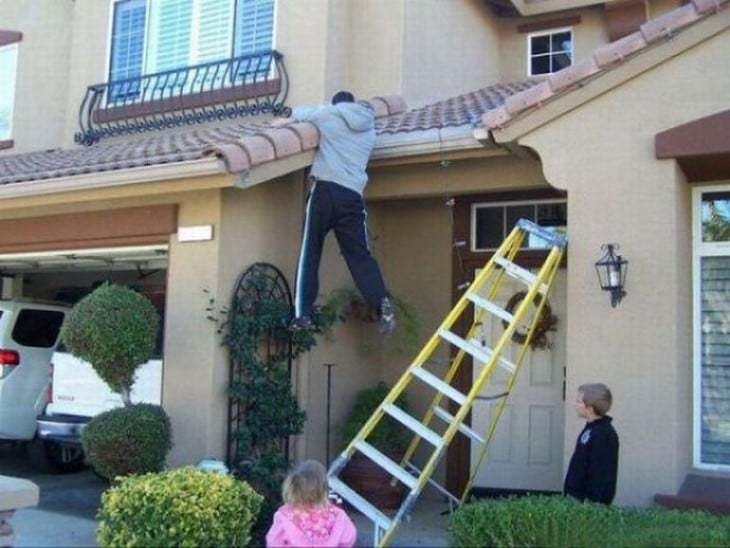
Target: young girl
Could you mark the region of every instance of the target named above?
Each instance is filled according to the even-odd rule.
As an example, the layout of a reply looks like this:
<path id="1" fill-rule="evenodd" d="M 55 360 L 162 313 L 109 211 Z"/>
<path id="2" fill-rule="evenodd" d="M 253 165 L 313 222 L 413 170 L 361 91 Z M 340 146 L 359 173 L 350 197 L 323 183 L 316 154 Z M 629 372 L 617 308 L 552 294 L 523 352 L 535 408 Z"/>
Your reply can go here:
<path id="1" fill-rule="evenodd" d="M 299 547 L 352 547 L 356 540 L 356 528 L 344 511 L 329 501 L 326 471 L 322 464 L 314 460 L 306 460 L 299 464 L 286 478 L 282 487 L 282 496 L 284 503 L 275 513 L 273 523 L 266 536 L 266 547 L 294 546 Z"/>

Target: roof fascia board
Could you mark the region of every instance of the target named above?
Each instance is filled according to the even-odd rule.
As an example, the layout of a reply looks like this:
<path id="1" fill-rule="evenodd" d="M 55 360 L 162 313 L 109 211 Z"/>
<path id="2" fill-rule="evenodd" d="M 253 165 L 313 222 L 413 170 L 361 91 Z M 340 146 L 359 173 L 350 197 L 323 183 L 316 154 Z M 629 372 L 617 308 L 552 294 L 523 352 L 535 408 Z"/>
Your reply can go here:
<path id="1" fill-rule="evenodd" d="M 490 133 L 496 143 L 506 143 L 514 141 L 578 107 L 606 93 L 632 79 L 727 30 L 730 26 L 730 9 L 724 9 L 719 13 L 673 35 L 663 42 L 658 42 L 644 51 L 580 83 L 580 87 L 567 90 L 539 107 L 528 110 L 520 114 L 504 128 L 496 128 L 490 131 L 484 128 L 479 128 L 473 132 L 476 139 L 485 140 L 490 139 Z"/>
<path id="2" fill-rule="evenodd" d="M 226 174 L 227 170 L 223 161 L 215 157 L 210 157 L 196 160 L 166 164 L 146 166 L 103 172 L 96 172 L 68 177 L 51 178 L 44 180 L 36 180 L 24 182 L 10 183 L 0 186 L 0 204 L 6 200 L 16 198 L 24 198 L 52 194 L 63 194 L 76 191 L 93 190 L 163 181 L 173 182 L 177 179 L 186 178 L 200 178 L 201 189 L 211 187 L 211 179 L 204 176 Z"/>
<path id="3" fill-rule="evenodd" d="M 521 16 L 530 16 L 556 12 L 596 5 L 603 5 L 610 2 L 598 0 L 544 0 L 537 2 L 528 2 L 524 0 L 510 0 Z"/>

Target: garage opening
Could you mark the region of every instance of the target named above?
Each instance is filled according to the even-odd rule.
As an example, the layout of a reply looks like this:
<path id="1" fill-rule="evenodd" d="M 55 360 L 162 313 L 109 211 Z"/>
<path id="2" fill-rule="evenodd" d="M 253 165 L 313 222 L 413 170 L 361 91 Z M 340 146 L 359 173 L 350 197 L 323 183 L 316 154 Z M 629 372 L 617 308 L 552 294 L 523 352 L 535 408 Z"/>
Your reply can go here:
<path id="1" fill-rule="evenodd" d="M 160 314 L 161 326 L 155 358 L 161 359 L 164 328 L 168 251 L 167 245 L 151 245 L 124 247 L 0 254 L 0 291 L 3 299 L 20 298 L 47 301 L 61 302 L 72 305 L 103 283 L 108 282 L 128 286 L 149 298 Z"/>

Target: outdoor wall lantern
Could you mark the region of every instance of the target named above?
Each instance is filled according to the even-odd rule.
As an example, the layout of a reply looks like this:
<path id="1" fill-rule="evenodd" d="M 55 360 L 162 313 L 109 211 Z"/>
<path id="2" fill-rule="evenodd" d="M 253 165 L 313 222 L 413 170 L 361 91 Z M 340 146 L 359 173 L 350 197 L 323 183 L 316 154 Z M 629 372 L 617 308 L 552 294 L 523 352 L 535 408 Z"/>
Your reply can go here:
<path id="1" fill-rule="evenodd" d="M 607 243 L 602 245 L 601 249 L 606 251 L 605 255 L 598 261 L 595 264 L 596 269 L 600 285 L 603 290 L 610 291 L 612 308 L 616 306 L 626 294 L 624 287 L 628 261 L 613 252 L 619 249 L 618 244 Z"/>

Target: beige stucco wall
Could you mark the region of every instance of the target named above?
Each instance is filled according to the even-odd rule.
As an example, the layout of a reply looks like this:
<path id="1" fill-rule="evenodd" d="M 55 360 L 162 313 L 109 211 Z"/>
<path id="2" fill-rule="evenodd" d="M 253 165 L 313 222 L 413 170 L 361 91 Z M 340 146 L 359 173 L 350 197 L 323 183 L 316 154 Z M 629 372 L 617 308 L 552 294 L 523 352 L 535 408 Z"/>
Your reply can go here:
<path id="1" fill-rule="evenodd" d="M 0 29 L 21 32 L 24 36 L 18 44 L 17 70 L 12 132 L 13 148 L 1 151 L 0 154 L 13 154 L 56 147 L 61 142 L 66 110 L 66 86 L 69 63 L 69 50 L 71 39 L 71 24 L 75 4 L 70 1 L 39 2 L 35 0 L 0 0 Z"/>
<path id="2" fill-rule="evenodd" d="M 554 185 L 568 190 L 569 220 L 569 246 L 567 343 L 568 349 L 567 392 L 572 395 L 581 382 L 604 381 L 614 390 L 615 405 L 612 412 L 622 443 L 617 502 L 628 504 L 650 505 L 654 493 L 674 493 L 691 466 L 692 443 L 691 234 L 690 188 L 673 160 L 657 161 L 654 157 L 654 135 L 660 131 L 727 108 L 726 98 L 730 92 L 730 72 L 703 70 L 709 58 L 719 67 L 730 64 L 729 31 L 712 39 L 568 113 L 519 140 L 540 153 L 547 177 Z M 594 265 L 601 255 L 601 244 L 619 242 L 623 256 L 628 260 L 627 297 L 613 310 L 608 303 L 608 295 L 598 290 Z M 565 456 L 570 455 L 580 426 L 567 397 Z"/>
<path id="3" fill-rule="evenodd" d="M 399 91 L 412 106 L 424 104 L 477 89 L 500 81 L 499 42 L 497 24 L 486 3 L 479 0 L 467 0 L 460 2 L 444 2 L 440 0 L 405 0 L 403 34 L 402 87 Z"/>
<path id="4" fill-rule="evenodd" d="M 284 53 L 292 83 L 289 104 L 293 105 L 327 100 L 337 89 L 351 89 L 359 96 L 366 97 L 394 93 L 403 95 L 411 107 L 466 92 L 499 81 L 499 50 L 497 24 L 486 5 L 478 0 L 447 2 L 439 0 L 370 0 L 366 2 L 342 2 L 335 0 L 304 0 L 293 3 L 280 3 L 277 12 L 276 47 Z"/>

